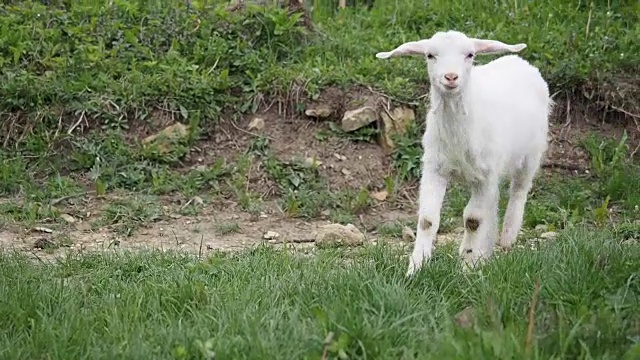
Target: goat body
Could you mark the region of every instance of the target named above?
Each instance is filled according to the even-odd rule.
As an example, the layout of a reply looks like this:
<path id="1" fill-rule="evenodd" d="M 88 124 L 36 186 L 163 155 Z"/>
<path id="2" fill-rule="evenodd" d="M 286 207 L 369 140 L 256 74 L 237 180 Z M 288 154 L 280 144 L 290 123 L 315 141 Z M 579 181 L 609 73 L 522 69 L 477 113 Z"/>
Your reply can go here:
<path id="1" fill-rule="evenodd" d="M 469 84 L 463 95 L 453 98 L 442 97 L 436 89 L 430 92 L 431 107 L 427 117 L 426 130 L 422 140 L 426 160 L 435 164 L 439 173 L 443 175 L 454 175 L 470 185 L 484 182 L 497 175 L 501 178 L 514 176 L 522 167 L 528 157 L 545 152 L 547 144 L 549 96 L 546 84 L 537 69 L 516 55 L 502 57 L 485 65 L 473 67 Z"/>
<path id="2" fill-rule="evenodd" d="M 474 265 L 480 260 L 491 256 L 498 233 L 498 220 L 499 182 L 506 177 L 511 182 L 509 200 L 499 244 L 506 249 L 511 247 L 521 227 L 527 196 L 547 147 L 548 119 L 552 104 L 547 85 L 537 68 L 515 55 L 504 56 L 485 65 L 473 66 L 470 60 L 477 53 L 508 51 L 516 52 L 527 45 L 508 45 L 492 40 L 469 39 L 463 34 L 451 31 L 436 34 L 431 39 L 407 43 L 388 53 L 379 53 L 377 57 L 384 58 L 394 55 L 421 54 L 426 56 L 431 84 L 430 107 L 422 143 L 424 149 L 418 211 L 419 219 L 416 241 L 409 265 L 408 275 L 414 274 L 431 255 L 434 240 L 439 226 L 442 204 L 447 185 L 452 178 L 459 180 L 471 188 L 471 197 L 463 213 L 465 232 L 459 251 L 467 265 Z"/>

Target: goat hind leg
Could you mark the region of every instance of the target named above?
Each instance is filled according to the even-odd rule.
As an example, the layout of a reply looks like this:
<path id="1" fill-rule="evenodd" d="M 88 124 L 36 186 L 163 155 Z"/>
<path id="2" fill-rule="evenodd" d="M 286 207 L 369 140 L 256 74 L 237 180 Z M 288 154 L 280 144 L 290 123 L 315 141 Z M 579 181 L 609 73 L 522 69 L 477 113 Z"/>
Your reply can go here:
<path id="1" fill-rule="evenodd" d="M 493 252 L 493 248 L 497 235 L 497 214 L 499 195 L 498 181 L 495 179 L 472 189 L 470 200 L 464 210 L 464 236 L 458 252 L 467 268 L 473 268 L 482 260 L 489 258 Z"/>
<path id="2" fill-rule="evenodd" d="M 525 162 L 525 166 L 513 176 L 510 186 L 509 199 L 503 223 L 502 233 L 500 237 L 499 244 L 504 250 L 510 250 L 516 240 L 521 228 L 523 220 L 525 207 L 528 198 L 528 194 L 533 184 L 533 180 L 537 170 L 537 164 L 539 161 L 533 162 Z"/>

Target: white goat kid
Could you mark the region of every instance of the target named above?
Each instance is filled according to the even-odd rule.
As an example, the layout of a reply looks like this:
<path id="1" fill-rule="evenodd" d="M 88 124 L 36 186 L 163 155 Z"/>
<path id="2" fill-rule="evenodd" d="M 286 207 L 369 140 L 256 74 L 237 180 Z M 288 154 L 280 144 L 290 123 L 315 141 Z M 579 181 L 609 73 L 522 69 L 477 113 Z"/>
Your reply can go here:
<path id="1" fill-rule="evenodd" d="M 499 244 L 506 249 L 511 248 L 521 228 L 527 197 L 547 147 L 548 118 L 552 105 L 547 84 L 538 69 L 516 55 L 503 56 L 485 65 L 473 66 L 474 57 L 478 54 L 518 52 L 525 48 L 526 44 L 508 45 L 498 41 L 469 38 L 465 34 L 455 31 L 437 33 L 428 39 L 406 43 L 389 52 L 380 52 L 375 57 L 384 59 L 394 56 L 416 55 L 425 57 L 430 81 L 430 108 L 427 115 L 426 131 L 421 142 L 424 150 L 419 195 L 418 224 L 415 245 L 409 262 L 408 277 L 418 271 L 431 256 L 434 239 L 439 228 L 443 199 L 450 179 L 460 180 L 470 187 L 471 197 L 463 212 L 464 236 L 459 251 L 465 265 L 472 266 L 492 255 L 498 232 L 499 182 L 506 178 L 510 180 L 510 194 Z"/>

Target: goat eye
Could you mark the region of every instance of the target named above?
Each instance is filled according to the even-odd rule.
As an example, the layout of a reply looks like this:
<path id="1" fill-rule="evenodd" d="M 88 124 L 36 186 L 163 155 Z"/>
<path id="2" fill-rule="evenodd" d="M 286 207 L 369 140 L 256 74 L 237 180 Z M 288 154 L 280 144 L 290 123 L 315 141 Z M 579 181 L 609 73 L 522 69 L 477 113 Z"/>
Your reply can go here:
<path id="1" fill-rule="evenodd" d="M 467 54 L 466 58 L 468 59 L 472 59 L 474 55 L 473 53 L 468 53 L 470 54 Z"/>
<path id="2" fill-rule="evenodd" d="M 436 57 L 434 55 L 429 53 L 428 55 L 427 53 L 427 58 L 429 59 L 433 59 Z"/>

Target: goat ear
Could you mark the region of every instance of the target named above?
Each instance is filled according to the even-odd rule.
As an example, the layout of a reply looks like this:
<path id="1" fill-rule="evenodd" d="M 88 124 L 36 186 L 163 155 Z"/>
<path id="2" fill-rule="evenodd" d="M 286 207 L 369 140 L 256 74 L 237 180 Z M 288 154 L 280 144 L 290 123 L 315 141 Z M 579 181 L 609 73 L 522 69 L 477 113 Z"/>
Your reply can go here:
<path id="1" fill-rule="evenodd" d="M 518 52 L 526 48 L 528 46 L 523 43 L 513 45 L 509 45 L 495 40 L 471 39 L 474 44 L 476 53 L 485 54 L 493 54 L 507 52 Z"/>
<path id="2" fill-rule="evenodd" d="M 399 46 L 393 50 L 388 52 L 380 52 L 376 54 L 376 57 L 380 59 L 385 59 L 394 56 L 422 55 L 423 57 L 426 53 L 428 48 L 428 40 L 421 40 L 419 41 L 414 41 L 405 43 Z"/>

